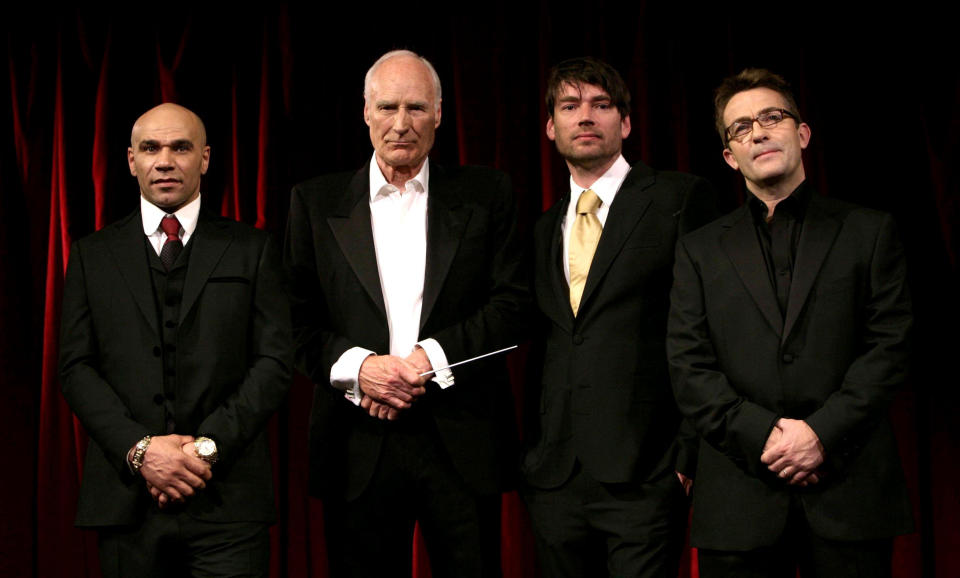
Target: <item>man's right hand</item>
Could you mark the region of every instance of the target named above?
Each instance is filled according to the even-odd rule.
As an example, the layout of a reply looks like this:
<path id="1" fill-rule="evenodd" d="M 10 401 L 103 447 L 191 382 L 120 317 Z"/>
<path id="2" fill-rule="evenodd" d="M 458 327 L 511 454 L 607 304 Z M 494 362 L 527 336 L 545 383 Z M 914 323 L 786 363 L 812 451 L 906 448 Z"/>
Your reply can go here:
<path id="1" fill-rule="evenodd" d="M 139 471 L 155 499 L 162 505 L 168 502 L 182 502 L 188 497 L 194 495 L 195 491 L 203 488 L 212 475 L 210 465 L 202 460 L 183 451 L 183 446 L 193 442 L 192 436 L 171 435 L 153 437 L 143 457 L 143 464 Z M 161 495 L 165 495 L 167 499 L 161 501 Z"/>
<path id="2" fill-rule="evenodd" d="M 368 356 L 361 365 L 359 375 L 359 385 L 362 392 L 380 404 L 399 410 L 410 408 L 414 400 L 425 393 L 424 384 L 426 380 L 419 375 L 415 367 L 404 359 L 390 355 Z"/>

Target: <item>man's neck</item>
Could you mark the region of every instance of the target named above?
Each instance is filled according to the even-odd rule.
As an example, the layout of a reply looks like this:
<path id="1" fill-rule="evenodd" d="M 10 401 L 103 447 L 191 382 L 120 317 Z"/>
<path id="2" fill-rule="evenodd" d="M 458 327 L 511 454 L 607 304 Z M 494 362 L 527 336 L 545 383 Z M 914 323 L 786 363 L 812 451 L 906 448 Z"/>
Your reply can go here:
<path id="1" fill-rule="evenodd" d="M 806 178 L 801 170 L 798 176 L 788 181 L 780 181 L 773 183 L 760 184 L 747 181 L 747 190 L 767 206 L 766 222 L 772 220 L 777 204 L 787 198 L 801 185 Z"/>
<path id="2" fill-rule="evenodd" d="M 571 177 L 576 184 L 584 189 L 588 189 L 614 165 L 620 156 L 619 150 L 617 155 L 598 163 L 574 163 L 569 160 L 566 161 Z"/>
<path id="3" fill-rule="evenodd" d="M 415 177 L 421 170 L 426 159 L 423 160 L 418 164 L 414 166 L 390 166 L 383 162 L 379 155 L 376 155 L 376 161 L 379 168 L 386 181 L 390 184 L 402 190 L 407 182 Z"/>

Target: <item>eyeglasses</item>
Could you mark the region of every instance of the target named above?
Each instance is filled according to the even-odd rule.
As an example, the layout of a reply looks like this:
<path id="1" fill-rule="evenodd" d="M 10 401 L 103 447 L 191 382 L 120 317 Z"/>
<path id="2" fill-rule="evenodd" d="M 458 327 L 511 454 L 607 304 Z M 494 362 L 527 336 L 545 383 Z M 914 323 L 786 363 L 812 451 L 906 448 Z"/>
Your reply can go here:
<path id="1" fill-rule="evenodd" d="M 752 133 L 754 121 L 764 128 L 770 128 L 777 125 L 787 118 L 791 118 L 797 121 L 798 117 L 789 111 L 784 109 L 777 108 L 763 111 L 756 117 L 752 119 L 741 119 L 736 121 L 726 128 L 728 140 L 734 140 L 742 142 L 746 137 Z"/>

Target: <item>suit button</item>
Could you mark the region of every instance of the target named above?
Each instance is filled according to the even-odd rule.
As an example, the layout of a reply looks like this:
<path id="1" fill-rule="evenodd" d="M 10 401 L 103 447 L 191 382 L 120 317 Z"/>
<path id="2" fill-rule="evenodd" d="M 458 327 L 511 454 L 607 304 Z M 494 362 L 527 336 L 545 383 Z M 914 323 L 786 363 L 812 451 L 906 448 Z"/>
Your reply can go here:
<path id="1" fill-rule="evenodd" d="M 581 335 L 578 334 L 573 336 L 573 342 L 575 345 L 579 345 L 583 343 L 584 339 Z"/>
<path id="2" fill-rule="evenodd" d="M 176 322 L 172 320 L 167 320 L 164 325 L 168 328 L 175 328 L 176 326 Z"/>
<path id="3" fill-rule="evenodd" d="M 163 395 L 158 393 L 153 398 L 154 403 L 157 405 L 163 405 L 164 403 L 164 397 Z"/>
<path id="4" fill-rule="evenodd" d="M 157 346 L 156 345 L 153 349 L 153 355 L 156 357 L 160 357 L 161 355 L 161 348 Z"/>
<path id="5" fill-rule="evenodd" d="M 782 361 L 785 363 L 791 363 L 794 361 L 794 357 L 791 353 L 787 353 L 782 356 Z"/>

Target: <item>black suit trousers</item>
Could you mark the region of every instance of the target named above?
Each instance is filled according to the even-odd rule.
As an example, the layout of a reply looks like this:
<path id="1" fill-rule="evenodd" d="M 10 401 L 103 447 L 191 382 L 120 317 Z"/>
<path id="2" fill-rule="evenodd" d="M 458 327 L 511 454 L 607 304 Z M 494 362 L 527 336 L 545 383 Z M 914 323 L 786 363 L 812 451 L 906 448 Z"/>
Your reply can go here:
<path id="1" fill-rule="evenodd" d="M 571 577 L 596 576 L 605 567 L 610 576 L 672 578 L 677 577 L 678 563 L 684 541 L 688 507 L 686 496 L 676 474 L 671 470 L 664 471 L 662 475 L 647 481 L 615 484 L 597 482 L 577 463 L 574 473 L 566 483 L 555 489 L 526 488 L 524 497 L 533 522 L 541 573 L 546 577 Z"/>
<path id="2" fill-rule="evenodd" d="M 371 481 L 360 495 L 353 499 L 329 497 L 323 502 L 332 577 L 388 577 L 409 578 L 415 522 L 419 522 L 427 548 L 434 577 L 500 577 L 500 494 L 479 496 L 471 490 L 455 469 L 433 425 L 420 416 L 410 427 L 395 427 L 383 436 L 383 447 Z"/>
<path id="3" fill-rule="evenodd" d="M 152 505 L 146 513 L 142 523 L 135 526 L 103 527 L 99 532 L 99 547 L 102 573 L 105 578 L 167 578 L 172 576 L 239 577 L 265 577 L 269 575 L 270 542 L 268 524 L 260 522 L 209 522 L 195 519 L 181 508 L 163 511 Z"/>

